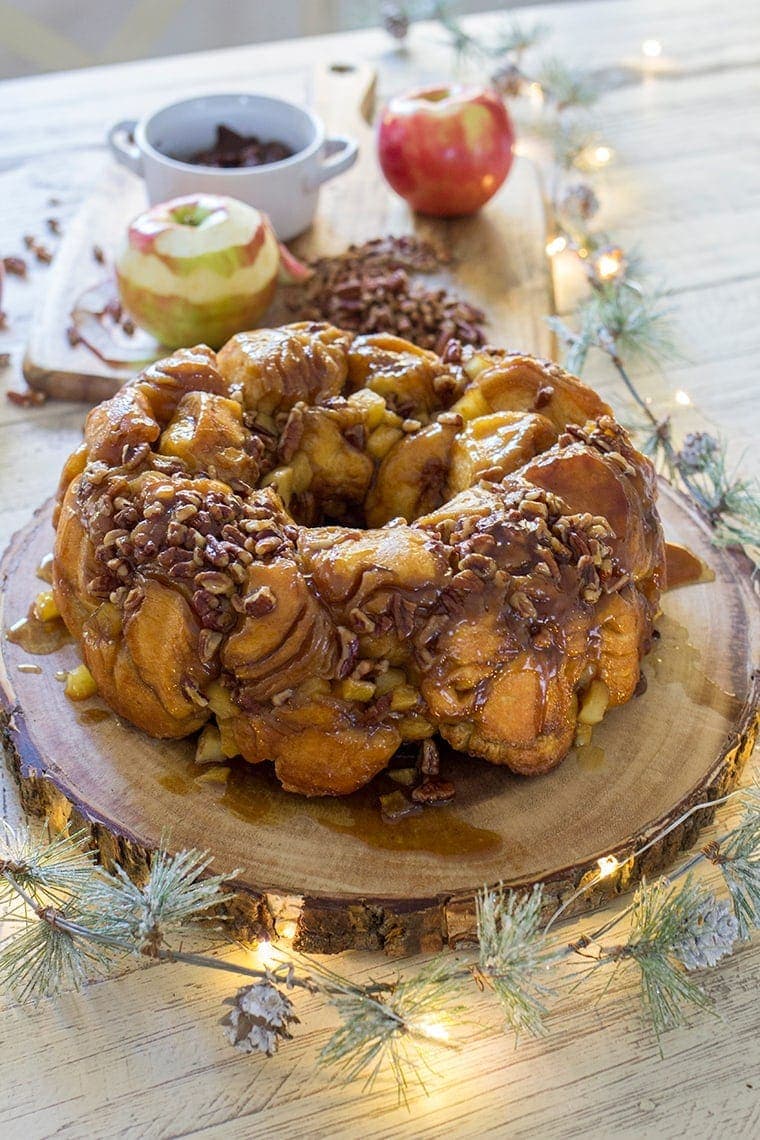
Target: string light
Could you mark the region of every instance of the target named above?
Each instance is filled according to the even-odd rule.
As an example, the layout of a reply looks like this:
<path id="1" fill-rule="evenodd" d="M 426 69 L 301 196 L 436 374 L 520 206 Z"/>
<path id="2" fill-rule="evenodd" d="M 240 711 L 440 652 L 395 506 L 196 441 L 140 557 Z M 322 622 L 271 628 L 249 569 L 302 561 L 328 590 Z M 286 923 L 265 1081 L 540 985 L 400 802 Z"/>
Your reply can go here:
<path id="1" fill-rule="evenodd" d="M 445 1025 L 438 1021 L 429 1018 L 425 1018 L 415 1022 L 413 1027 L 415 1032 L 427 1038 L 441 1042 L 449 1040 L 449 1032 Z"/>
<path id="2" fill-rule="evenodd" d="M 297 924 L 293 921 L 285 921 L 278 931 L 281 937 L 292 942 L 297 932 Z"/>
<path id="3" fill-rule="evenodd" d="M 274 961 L 275 957 L 275 949 L 272 943 L 268 939 L 258 943 L 253 953 L 260 964 L 264 965 L 268 965 Z"/>
<path id="4" fill-rule="evenodd" d="M 619 862 L 615 856 L 604 856 L 597 860 L 599 868 L 599 880 L 610 877 L 620 866 Z"/>
<path id="5" fill-rule="evenodd" d="M 674 394 L 675 402 L 683 407 L 691 405 L 691 399 L 687 392 L 679 388 Z"/>
<path id="6" fill-rule="evenodd" d="M 564 251 L 567 247 L 567 239 L 561 234 L 546 242 L 545 251 L 548 257 L 553 257 Z"/>
<path id="7" fill-rule="evenodd" d="M 624 258 L 623 251 L 616 247 L 602 249 L 595 260 L 595 268 L 598 278 L 603 281 L 611 280 L 620 274 L 624 264 Z"/>
<path id="8" fill-rule="evenodd" d="M 540 83 L 536 82 L 532 82 L 527 85 L 527 91 L 530 101 L 535 105 L 542 105 L 544 101 L 544 92 Z"/>
<path id="9" fill-rule="evenodd" d="M 656 58 L 660 56 L 662 52 L 662 45 L 660 41 L 656 39 L 645 39 L 641 45 L 641 51 L 644 56 L 648 58 Z"/>
<path id="10" fill-rule="evenodd" d="M 592 148 L 592 157 L 595 164 L 599 166 L 607 165 L 611 160 L 613 156 L 613 150 L 608 146 L 604 145 L 600 145 Z"/>

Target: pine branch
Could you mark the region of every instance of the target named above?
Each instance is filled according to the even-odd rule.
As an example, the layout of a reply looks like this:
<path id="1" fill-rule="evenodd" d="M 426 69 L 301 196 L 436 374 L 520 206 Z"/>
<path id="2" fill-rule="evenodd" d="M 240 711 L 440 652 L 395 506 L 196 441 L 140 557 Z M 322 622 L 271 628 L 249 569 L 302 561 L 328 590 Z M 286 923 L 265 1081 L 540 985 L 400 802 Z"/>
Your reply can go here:
<path id="1" fill-rule="evenodd" d="M 27 825 L 12 828 L 4 819 L 0 825 L 0 907 L 7 905 L 16 894 L 2 872 L 9 871 L 15 882 L 27 892 L 36 903 L 57 904 L 88 885 L 95 874 L 94 855 L 85 848 L 89 838 L 84 829 L 73 834 L 63 833 L 53 838 L 36 839 Z"/>
<path id="2" fill-rule="evenodd" d="M 543 1021 L 547 1011 L 543 999 L 552 993 L 543 980 L 549 965 L 556 957 L 556 951 L 549 950 L 539 927 L 543 895 L 542 888 L 537 885 L 529 895 L 522 897 L 511 891 L 505 892 L 501 885 L 494 889 L 485 889 L 476 896 L 479 954 L 475 977 L 489 984 L 499 1000 L 506 1017 L 506 1023 L 517 1034 L 524 1030 L 535 1036 L 545 1033 Z"/>
<path id="3" fill-rule="evenodd" d="M 744 791 L 745 809 L 740 825 L 721 842 L 709 843 L 704 850 L 706 857 L 720 868 L 730 894 L 738 927 L 738 938 L 747 941 L 760 926 L 760 784 L 756 783 L 754 787 Z"/>
<path id="4" fill-rule="evenodd" d="M 210 876 L 205 874 L 212 860 L 209 854 L 187 849 L 171 857 L 162 847 L 152 858 L 148 880 L 144 886 L 137 886 L 118 865 L 114 875 L 102 874 L 96 882 L 91 901 L 92 909 L 109 917 L 109 933 L 116 940 L 133 944 L 135 951 L 147 956 L 156 956 L 156 951 L 190 921 L 196 920 L 231 897 L 223 888 L 236 872 L 229 876 Z"/>
<path id="5" fill-rule="evenodd" d="M 599 946 L 598 956 L 581 976 L 581 981 L 604 965 L 611 964 L 616 968 L 626 962 L 635 965 L 640 973 L 642 1000 L 658 1037 L 668 1029 L 685 1024 L 685 1006 L 692 1005 L 711 1010 L 713 1003 L 700 986 L 688 976 L 688 971 L 713 966 L 724 956 L 731 953 L 738 934 L 738 924 L 728 905 L 694 882 L 688 873 L 682 883 L 675 885 L 664 877 L 650 884 L 642 882 L 625 913 L 631 916 L 631 928 L 627 941 L 619 946 Z M 574 952 L 583 952 L 597 940 L 596 934 L 573 946 Z"/>
<path id="6" fill-rule="evenodd" d="M 341 1024 L 321 1051 L 320 1062 L 340 1068 L 347 1082 L 363 1077 L 366 1087 L 370 1087 L 386 1063 L 396 1080 L 400 1096 L 404 1097 L 411 1077 L 424 1088 L 420 1064 L 422 1058 L 414 1048 L 415 1043 L 432 1040 L 439 1044 L 447 1044 L 447 1034 L 440 1020 L 443 1014 L 456 1015 L 461 1008 L 450 1004 L 451 994 L 462 975 L 456 962 L 447 956 L 440 956 L 419 969 L 416 974 L 393 984 L 384 996 L 371 995 L 365 987 L 350 982 L 317 965 L 315 981 L 341 1018 Z"/>
<path id="7" fill-rule="evenodd" d="M 551 58 L 543 61 L 536 78 L 546 97 L 552 101 L 557 111 L 561 113 L 569 108 L 589 108 L 600 98 L 601 88 L 597 80 L 586 71 L 570 68 L 557 58 Z"/>
<path id="8" fill-rule="evenodd" d="M 458 57 L 469 57 L 475 59 L 494 59 L 513 58 L 519 62 L 526 51 L 535 46 L 544 38 L 548 30 L 544 24 L 536 23 L 529 27 L 521 25 L 513 18 L 507 18 L 491 28 L 486 38 L 479 37 L 468 32 L 460 20 L 452 14 L 447 4 L 435 3 L 429 17 L 436 20 L 448 35 L 450 45 Z"/>

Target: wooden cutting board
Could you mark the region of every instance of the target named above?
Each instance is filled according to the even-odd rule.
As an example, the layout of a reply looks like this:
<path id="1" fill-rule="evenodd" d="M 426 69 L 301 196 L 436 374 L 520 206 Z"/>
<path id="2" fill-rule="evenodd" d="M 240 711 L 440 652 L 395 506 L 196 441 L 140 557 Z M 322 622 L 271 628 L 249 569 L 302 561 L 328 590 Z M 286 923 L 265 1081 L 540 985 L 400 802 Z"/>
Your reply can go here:
<path id="1" fill-rule="evenodd" d="M 314 103 L 330 131 L 351 134 L 359 140 L 361 153 L 353 169 L 323 186 L 316 221 L 309 231 L 290 245 L 298 255 L 309 258 L 342 251 L 348 244 L 387 234 L 417 233 L 443 244 L 454 255 L 451 269 L 427 279 L 443 284 L 484 309 L 489 319 L 487 334 L 493 342 L 543 356 L 553 356 L 553 338 L 544 320 L 554 309 L 550 270 L 545 253 L 546 227 L 542 194 L 536 170 L 526 158 L 517 158 L 505 186 L 476 217 L 451 221 L 416 218 L 384 182 L 377 165 L 373 132 L 369 122 L 374 104 L 375 73 L 369 67 L 337 65 L 315 74 Z M 86 290 L 109 278 L 109 266 L 130 220 L 147 206 L 142 181 L 120 166 L 111 163 L 69 227 L 49 272 L 48 288 L 34 320 L 23 366 L 28 385 L 53 397 L 94 401 L 109 397 L 139 366 L 108 367 L 83 344 L 72 348 L 66 335 L 73 305 Z M 146 337 L 146 354 L 160 356 L 166 352 Z M 92 254 L 95 245 L 106 253 L 107 265 L 99 265 Z M 269 323 L 279 323 L 276 310 Z"/>
<path id="2" fill-rule="evenodd" d="M 645 873 L 652 876 L 694 841 L 715 810 L 702 811 L 676 826 L 632 869 L 626 857 L 698 802 L 714 800 L 733 786 L 752 747 L 757 725 L 758 678 L 754 670 L 760 623 L 747 559 L 711 547 L 709 532 L 685 500 L 663 482 L 659 505 L 668 539 L 688 546 L 712 566 L 716 581 L 667 593 L 657 625 L 661 636 L 644 662 L 648 691 L 607 716 L 586 748 L 574 750 L 554 772 L 529 780 L 463 755 L 446 761 L 458 793 L 453 803 L 392 824 L 383 824 L 371 790 L 341 799 L 310 799 L 282 792 L 264 766 L 233 765 L 225 783 L 210 783 L 194 762 L 194 741 L 155 741 L 114 716 L 97 697 L 73 705 L 54 674 L 78 664 L 77 648 L 70 642 L 47 656 L 35 656 L 0 638 L 0 731 L 19 782 L 23 806 L 59 825 L 86 826 L 106 862 L 114 858 L 139 878 L 145 871 L 150 852 L 166 834 L 171 848 L 209 847 L 219 873 L 240 867 L 233 928 L 243 936 L 283 931 L 285 921 L 295 921 L 300 948 L 322 952 L 381 947 L 393 952 L 436 948 L 474 931 L 474 894 L 483 884 L 502 881 L 514 887 L 547 882 L 552 903 L 569 898 L 601 856 L 613 853 L 622 861 L 621 871 L 574 905 L 575 910 L 593 905 Z M 34 572 L 53 540 L 50 503 L 14 539 L 1 564 L 0 631 L 23 617 L 41 585 Z"/>

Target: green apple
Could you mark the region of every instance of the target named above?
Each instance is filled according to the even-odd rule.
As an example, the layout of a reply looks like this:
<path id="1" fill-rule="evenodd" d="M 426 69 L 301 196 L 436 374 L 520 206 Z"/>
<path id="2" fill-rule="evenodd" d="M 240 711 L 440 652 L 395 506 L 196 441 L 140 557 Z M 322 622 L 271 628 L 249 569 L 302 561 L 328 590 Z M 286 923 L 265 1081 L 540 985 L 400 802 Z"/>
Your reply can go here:
<path id="1" fill-rule="evenodd" d="M 215 349 L 236 333 L 254 327 L 271 303 L 281 266 L 281 250 L 268 217 L 249 205 L 232 198 L 200 193 L 177 198 L 154 206 L 134 219 L 128 229 L 125 243 L 115 265 L 121 303 L 136 323 L 169 348 L 204 343 Z"/>

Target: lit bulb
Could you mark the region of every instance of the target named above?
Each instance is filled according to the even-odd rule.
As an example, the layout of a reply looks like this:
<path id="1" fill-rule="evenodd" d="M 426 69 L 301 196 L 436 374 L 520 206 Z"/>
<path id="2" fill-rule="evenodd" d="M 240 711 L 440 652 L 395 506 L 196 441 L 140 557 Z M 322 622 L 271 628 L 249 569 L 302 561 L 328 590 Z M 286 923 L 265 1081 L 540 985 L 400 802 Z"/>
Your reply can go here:
<path id="1" fill-rule="evenodd" d="M 656 39 L 647 39 L 641 43 L 641 51 L 644 56 L 648 58 L 655 58 L 660 56 L 662 52 L 662 44 Z"/>
<path id="2" fill-rule="evenodd" d="M 548 256 L 553 257 L 564 251 L 567 247 L 567 241 L 565 237 L 560 234 L 547 242 L 545 249 Z"/>
<path id="3" fill-rule="evenodd" d="M 597 165 L 602 166 L 608 164 L 613 156 L 613 152 L 611 148 L 605 145 L 600 145 L 593 148 L 593 160 Z"/>
<path id="4" fill-rule="evenodd" d="M 612 875 L 620 865 L 616 857 L 612 856 L 605 856 L 598 859 L 599 873 L 599 879 L 604 879 Z"/>
<path id="5" fill-rule="evenodd" d="M 414 1023 L 414 1030 L 421 1035 L 434 1040 L 441 1041 L 447 1041 L 449 1038 L 449 1033 L 446 1027 L 440 1022 L 428 1018 L 422 1019 Z"/>
<path id="6" fill-rule="evenodd" d="M 273 945 L 270 941 L 266 940 L 259 943 L 253 952 L 259 963 L 266 966 L 270 964 L 275 958 L 275 949 Z"/>
<path id="7" fill-rule="evenodd" d="M 527 90 L 530 101 L 536 105 L 541 105 L 544 101 L 544 93 L 541 84 L 537 82 L 532 82 L 527 85 Z"/>
<path id="8" fill-rule="evenodd" d="M 675 392 L 674 398 L 676 403 L 682 406 L 689 406 L 691 402 L 690 396 L 683 390 L 680 389 Z"/>
<path id="9" fill-rule="evenodd" d="M 548 257 L 553 257 L 565 250 L 567 246 L 567 241 L 565 237 L 561 235 L 558 235 L 546 243 L 545 250 Z"/>
<path id="10" fill-rule="evenodd" d="M 609 280 L 615 277 L 620 273 L 623 263 L 623 255 L 621 250 L 617 249 L 609 249 L 601 252 L 596 259 L 595 265 L 597 275 L 600 280 Z"/>
<path id="11" fill-rule="evenodd" d="M 293 921 L 287 921 L 282 924 L 278 931 L 281 937 L 292 942 L 297 932 L 297 924 Z"/>

